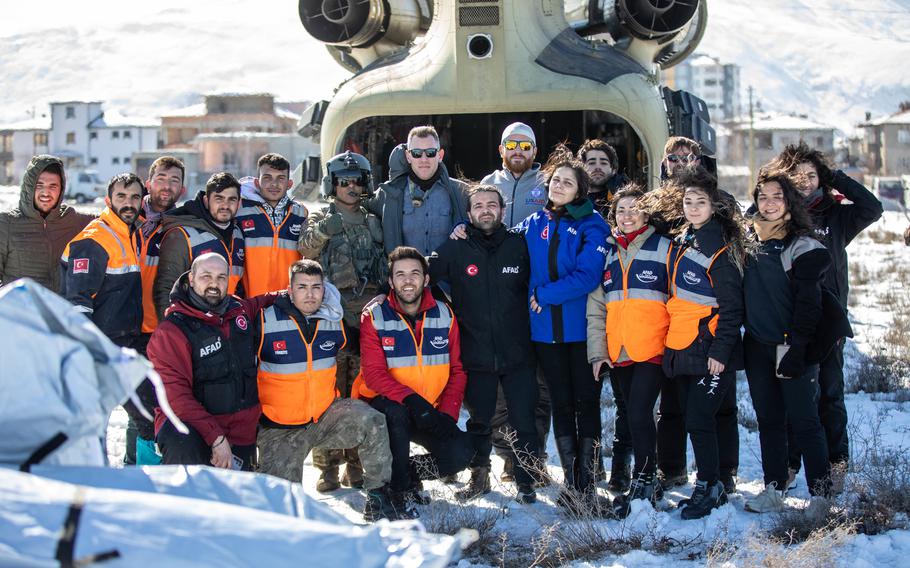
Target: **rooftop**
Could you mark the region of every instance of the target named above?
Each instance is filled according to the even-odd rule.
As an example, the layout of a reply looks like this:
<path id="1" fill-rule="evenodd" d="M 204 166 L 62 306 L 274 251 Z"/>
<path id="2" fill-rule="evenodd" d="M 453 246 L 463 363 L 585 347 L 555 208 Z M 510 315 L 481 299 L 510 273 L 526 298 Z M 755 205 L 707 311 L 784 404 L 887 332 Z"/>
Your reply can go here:
<path id="1" fill-rule="evenodd" d="M 0 124 L 0 130 L 15 130 L 20 131 L 45 130 L 50 130 L 51 125 L 51 121 L 50 117 L 43 116 L 41 117 L 36 117 L 4 125 Z"/>
<path id="2" fill-rule="evenodd" d="M 128 116 L 122 114 L 116 110 L 105 110 L 103 114 L 89 123 L 89 128 L 107 128 L 130 127 L 153 127 L 157 128 L 160 124 L 160 120 L 155 118 Z"/>
<path id="3" fill-rule="evenodd" d="M 902 125 L 910 124 L 910 110 L 906 110 L 872 120 L 862 123 L 861 126 L 880 126 L 888 124 L 904 124 Z"/>

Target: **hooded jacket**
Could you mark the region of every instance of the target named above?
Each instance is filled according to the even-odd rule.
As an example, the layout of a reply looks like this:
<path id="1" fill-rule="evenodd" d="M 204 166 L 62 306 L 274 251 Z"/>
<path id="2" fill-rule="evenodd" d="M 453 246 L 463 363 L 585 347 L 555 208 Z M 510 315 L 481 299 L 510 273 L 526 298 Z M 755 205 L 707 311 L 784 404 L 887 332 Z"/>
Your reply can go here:
<path id="1" fill-rule="evenodd" d="M 221 435 L 225 436 L 231 445 L 250 445 L 255 443 L 257 426 L 262 407 L 257 403 L 232 413 L 211 414 L 194 394 L 193 358 L 192 347 L 185 333 L 173 320 L 163 318 L 158 327 L 152 335 L 147 348 L 148 357 L 161 377 L 164 384 L 169 402 L 176 416 L 193 429 L 210 445 Z M 219 349 L 235 349 L 238 342 L 251 345 L 250 352 L 237 354 L 244 358 L 256 358 L 255 341 L 243 342 L 232 341 L 231 329 L 239 330 L 243 333 L 256 334 L 255 324 L 261 310 L 273 304 L 279 296 L 273 293 L 246 299 L 231 296 L 226 310 L 222 316 L 212 312 L 203 312 L 191 304 L 189 297 L 189 276 L 187 272 L 180 276 L 170 296 L 172 303 L 167 310 L 167 314 L 178 313 L 187 319 L 197 319 L 202 325 L 217 328 L 224 340 Z M 155 432 L 159 432 L 166 418 L 159 407 L 155 414 Z"/>
<path id="2" fill-rule="evenodd" d="M 233 220 L 226 231 L 216 226 L 203 202 L 204 191 L 200 191 L 195 199 L 163 215 L 160 230 L 164 235 L 160 243 L 158 270 L 153 287 L 153 300 L 159 320 L 163 319 L 165 310 L 170 303 L 171 290 L 181 275 L 190 269 L 193 259 L 190 244 L 185 233 L 176 228 L 187 227 L 215 235 L 222 243 L 226 250 L 235 252 L 231 258 L 226 258 L 231 265 L 230 277 L 232 281 L 242 276 L 243 264 L 242 233 Z M 230 241 L 225 238 L 229 231 L 233 233 L 235 242 L 240 239 L 240 250 Z M 231 295 L 236 290 L 228 288 Z M 238 267 L 237 256 L 241 262 Z"/>
<path id="3" fill-rule="evenodd" d="M 534 163 L 531 168 L 516 178 L 511 171 L 504 168 L 496 171 L 488 175 L 481 180 L 481 184 L 493 185 L 499 188 L 507 202 L 502 222 L 508 227 L 513 227 L 532 214 L 544 208 L 547 203 L 547 192 L 544 177 L 540 170 L 541 166 L 539 163 Z"/>
<path id="4" fill-rule="evenodd" d="M 60 258 L 66 246 L 95 216 L 78 212 L 73 208 L 63 203 L 66 186 L 62 161 L 54 156 L 40 155 L 32 158 L 27 167 L 21 183 L 19 206 L 8 212 L 0 213 L 0 285 L 9 283 L 21 277 L 31 278 L 56 293 L 60 291 Z M 60 200 L 44 218 L 34 205 L 35 188 L 39 175 L 51 166 L 57 166 L 61 173 L 61 189 Z"/>
<path id="5" fill-rule="evenodd" d="M 390 180 L 380 185 L 376 196 L 365 204 L 368 211 L 378 216 L 382 220 L 384 246 L 387 254 L 404 243 L 403 232 L 404 202 L 408 184 L 410 167 L 404 155 L 406 145 L 402 144 L 394 148 L 390 156 L 389 166 Z M 468 186 L 464 182 L 450 177 L 444 163 L 439 163 L 439 177 L 435 184 L 445 189 L 451 203 L 451 215 L 444 220 L 450 230 L 457 224 L 466 221 L 466 203 L 464 194 Z"/>
<path id="6" fill-rule="evenodd" d="M 532 214 L 517 227 L 525 236 L 531 264 L 530 289 L 542 309 L 541 313 L 530 312 L 532 341 L 548 343 L 586 342 L 586 296 L 600 284 L 606 257 L 606 241 L 610 228 L 600 215 L 594 211 L 591 201 L 584 199 L 568 205 L 558 213 L 545 209 Z"/>

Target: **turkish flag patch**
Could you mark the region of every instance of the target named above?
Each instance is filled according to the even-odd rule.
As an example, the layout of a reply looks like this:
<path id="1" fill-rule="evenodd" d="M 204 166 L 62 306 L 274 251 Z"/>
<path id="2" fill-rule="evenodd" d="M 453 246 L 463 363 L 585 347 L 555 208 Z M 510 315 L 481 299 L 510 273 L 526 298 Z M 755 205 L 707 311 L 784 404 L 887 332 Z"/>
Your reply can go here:
<path id="1" fill-rule="evenodd" d="M 286 341 L 282 340 L 273 341 L 273 350 L 278 354 L 286 354 L 287 350 Z"/>
<path id="2" fill-rule="evenodd" d="M 381 340 L 383 349 L 389 350 L 395 347 L 395 337 L 382 337 Z"/>
<path id="3" fill-rule="evenodd" d="M 479 273 L 479 269 L 478 268 L 475 264 L 472 264 L 467 266 L 465 270 L 467 275 L 472 277 L 477 275 Z"/>
<path id="4" fill-rule="evenodd" d="M 86 275 L 89 271 L 90 259 L 86 258 L 79 258 L 73 260 L 73 273 L 76 274 L 85 273 Z"/>
<path id="5" fill-rule="evenodd" d="M 253 219 L 244 219 L 241 224 L 242 230 L 246 231 L 249 230 L 253 229 L 255 227 L 255 223 Z"/>

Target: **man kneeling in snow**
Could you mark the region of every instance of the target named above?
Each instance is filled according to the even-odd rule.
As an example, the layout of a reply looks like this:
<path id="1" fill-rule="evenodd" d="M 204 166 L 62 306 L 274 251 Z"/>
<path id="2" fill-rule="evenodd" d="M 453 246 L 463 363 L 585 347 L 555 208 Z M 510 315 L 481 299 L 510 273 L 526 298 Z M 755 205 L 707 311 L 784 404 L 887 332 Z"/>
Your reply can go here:
<path id="1" fill-rule="evenodd" d="M 392 458 L 384 415 L 360 400 L 338 397 L 336 386 L 336 356 L 352 337 L 345 328 L 340 292 L 325 280 L 322 267 L 313 259 L 293 262 L 289 270 L 289 294 L 262 311 L 258 382 L 263 411 L 258 439 L 261 461 L 260 471 L 296 482 L 301 482 L 304 459 L 314 447 L 329 449 L 358 448 L 367 496 L 363 517 L 369 521 L 385 518 L 401 518 L 392 505 L 386 485 L 391 478 Z"/>
<path id="2" fill-rule="evenodd" d="M 244 300 L 227 294 L 229 270 L 226 260 L 215 252 L 197 256 L 188 272 L 180 276 L 171 293 L 165 319 L 153 333 L 147 348 L 148 357 L 161 377 L 174 412 L 189 428 L 189 434 L 180 434 L 158 407 L 155 418 L 155 433 L 164 464 L 210 464 L 217 467 L 250 470 L 255 447 L 257 425 L 261 411 L 257 391 L 257 351 L 260 338 L 255 328 L 261 310 L 273 304 L 278 297 L 276 292 Z"/>

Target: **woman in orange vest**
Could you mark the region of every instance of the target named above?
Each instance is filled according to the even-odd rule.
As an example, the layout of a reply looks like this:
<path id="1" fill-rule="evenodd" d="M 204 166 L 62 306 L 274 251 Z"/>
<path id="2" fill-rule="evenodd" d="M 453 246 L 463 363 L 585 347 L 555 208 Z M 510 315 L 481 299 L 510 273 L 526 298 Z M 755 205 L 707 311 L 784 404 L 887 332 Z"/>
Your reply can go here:
<path id="1" fill-rule="evenodd" d="M 685 415 L 686 429 L 691 438 L 697 466 L 697 480 L 691 498 L 680 502 L 682 519 L 702 518 L 728 501 L 719 470 L 725 452 L 738 452 L 738 431 L 719 427 L 718 415 L 725 401 L 735 404 L 736 370 L 744 369 L 740 330 L 744 315 L 742 276 L 747 247 L 747 238 L 742 213 L 735 199 L 719 191 L 716 178 L 700 166 L 686 171 L 674 178 L 670 185 L 653 195 L 654 207 L 670 225 L 676 227 L 671 267 L 670 296 L 667 305 L 670 320 L 662 366 L 666 375 L 672 379 Z"/>
<path id="2" fill-rule="evenodd" d="M 587 306 L 587 338 L 588 360 L 593 366 L 593 375 L 598 381 L 603 364 L 609 365 L 611 375 L 618 379 L 626 405 L 635 461 L 631 485 L 628 493 L 617 496 L 613 503 L 613 512 L 620 517 L 628 516 L 631 500 L 643 499 L 655 502 L 663 495 L 656 480 L 656 428 L 653 418 L 653 408 L 658 396 L 663 375 L 661 364 L 669 319 L 666 308 L 669 283 L 668 259 L 672 242 L 649 224 L 650 218 L 639 206 L 646 192 L 636 185 L 628 185 L 614 195 L 608 219 L 613 232 L 607 240 L 607 256 L 601 285 L 589 294 Z"/>

